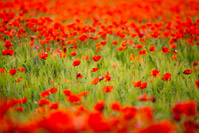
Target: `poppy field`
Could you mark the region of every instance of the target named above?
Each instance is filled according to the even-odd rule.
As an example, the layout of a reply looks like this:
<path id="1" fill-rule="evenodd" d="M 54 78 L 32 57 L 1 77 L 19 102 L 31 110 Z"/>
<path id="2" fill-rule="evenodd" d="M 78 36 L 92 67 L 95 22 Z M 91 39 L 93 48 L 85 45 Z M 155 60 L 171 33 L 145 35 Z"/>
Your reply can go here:
<path id="1" fill-rule="evenodd" d="M 90 133 L 94 132 L 107 133 L 195 133 L 199 132 L 199 72 L 198 68 L 199 56 L 199 0 L 193 0 L 102 0 L 98 1 L 80 0 L 26 0 L 22 1 L 18 0 L 0 0 L 0 133 L 25 133 L 30 132 L 43 133 Z"/>

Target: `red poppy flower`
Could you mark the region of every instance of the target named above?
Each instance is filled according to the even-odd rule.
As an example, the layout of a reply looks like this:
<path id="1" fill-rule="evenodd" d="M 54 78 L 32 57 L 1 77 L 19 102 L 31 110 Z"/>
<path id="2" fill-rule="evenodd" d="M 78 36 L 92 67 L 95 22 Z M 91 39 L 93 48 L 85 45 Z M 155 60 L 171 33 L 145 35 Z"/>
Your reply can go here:
<path id="1" fill-rule="evenodd" d="M 15 75 L 17 71 L 15 70 L 17 69 L 12 69 L 8 72 L 12 75 Z"/>
<path id="2" fill-rule="evenodd" d="M 122 108 L 120 103 L 118 102 L 112 102 L 111 105 L 111 109 L 116 111 L 120 111 L 121 109 Z"/>
<path id="3" fill-rule="evenodd" d="M 137 82 L 133 82 L 134 86 L 135 87 L 139 87 L 141 84 L 141 80 Z"/>
<path id="4" fill-rule="evenodd" d="M 66 89 L 64 91 L 63 89 L 63 93 L 67 96 L 70 96 L 71 94 L 71 90 Z"/>
<path id="5" fill-rule="evenodd" d="M 82 78 L 82 77 L 81 73 L 77 73 L 76 78 L 76 79 L 81 78 Z"/>
<path id="6" fill-rule="evenodd" d="M 102 112 L 105 106 L 104 101 L 99 101 L 95 103 L 94 108 L 96 110 L 101 112 L 101 110 Z"/>
<path id="7" fill-rule="evenodd" d="M 98 78 L 96 78 L 92 80 L 91 84 L 95 85 L 101 80 Z"/>
<path id="8" fill-rule="evenodd" d="M 141 49 L 143 48 L 143 45 L 139 44 L 141 45 L 137 45 L 136 48 Z"/>
<path id="9" fill-rule="evenodd" d="M 101 58 L 101 56 L 93 56 L 92 59 L 96 62 L 100 60 Z"/>
<path id="10" fill-rule="evenodd" d="M 152 77 L 156 77 L 158 75 L 160 71 L 156 70 L 153 70 L 150 75 Z"/>
<path id="11" fill-rule="evenodd" d="M 11 41 L 5 41 L 7 42 L 3 45 L 8 49 L 11 47 L 13 47 L 13 44 L 11 44 Z"/>
<path id="12" fill-rule="evenodd" d="M 171 74 L 169 73 L 165 73 L 163 76 L 162 80 L 165 81 L 171 80 Z"/>
<path id="13" fill-rule="evenodd" d="M 86 41 L 87 37 L 87 35 L 81 35 L 83 36 L 79 36 L 79 40 L 82 41 Z"/>
<path id="14" fill-rule="evenodd" d="M 81 103 L 81 97 L 77 95 L 71 94 L 72 95 L 68 96 L 68 101 L 72 103 L 77 103 L 77 104 Z"/>
<path id="15" fill-rule="evenodd" d="M 111 94 L 113 87 L 114 86 L 109 85 L 111 86 L 104 86 L 102 89 L 103 92 L 106 93 L 110 92 Z"/>
<path id="16" fill-rule="evenodd" d="M 72 65 L 74 66 L 74 67 L 79 65 L 81 62 L 80 60 L 75 60 Z"/>
<path id="17" fill-rule="evenodd" d="M 84 92 L 81 92 L 77 95 L 80 96 L 85 96 L 89 94 L 89 91 L 82 91 Z"/>
<path id="18" fill-rule="evenodd" d="M 143 89 L 147 87 L 147 82 L 144 82 L 140 85 L 140 89 Z"/>
<path id="19" fill-rule="evenodd" d="M 193 65 L 193 66 L 197 66 L 198 64 L 198 62 L 194 62 Z"/>
<path id="20" fill-rule="evenodd" d="M 17 81 L 15 82 L 19 82 L 23 79 L 19 78 L 15 80 Z"/>
<path id="21" fill-rule="evenodd" d="M 49 96 L 49 91 L 47 90 L 42 92 L 41 92 L 40 96 L 42 97 L 46 97 Z"/>
<path id="22" fill-rule="evenodd" d="M 13 109 L 19 112 L 23 112 L 23 107 L 16 107 Z"/>
<path id="23" fill-rule="evenodd" d="M 71 55 L 72 56 L 76 56 L 77 53 L 76 52 L 72 52 Z"/>
<path id="24" fill-rule="evenodd" d="M 151 46 L 149 49 L 149 51 L 153 52 L 156 51 L 154 46 Z"/>
<path id="25" fill-rule="evenodd" d="M 51 103 L 50 102 L 48 99 L 43 98 L 38 100 L 40 101 L 38 102 L 39 106 L 47 105 Z"/>
<path id="26" fill-rule="evenodd" d="M 144 94 L 138 97 L 138 101 L 148 101 L 147 94 Z"/>
<path id="27" fill-rule="evenodd" d="M 147 51 L 145 50 L 141 50 L 140 49 L 139 54 L 142 55 L 146 54 Z"/>
<path id="28" fill-rule="evenodd" d="M 43 59 L 46 60 L 48 56 L 47 52 L 43 52 L 37 56 L 39 56 L 39 59 Z"/>
<path id="29" fill-rule="evenodd" d="M 195 82 L 196 87 L 197 86 L 198 89 L 199 87 L 199 80 L 198 80 L 196 81 Z"/>
<path id="30" fill-rule="evenodd" d="M 6 50 L 2 50 L 2 55 L 6 55 L 13 56 L 14 54 L 14 50 L 10 49 L 4 49 Z"/>
<path id="31" fill-rule="evenodd" d="M 162 47 L 162 52 L 165 53 L 170 53 L 169 48 L 167 47 Z"/>
<path id="32" fill-rule="evenodd" d="M 187 75 L 191 74 L 193 70 L 191 69 L 187 69 L 186 71 L 185 69 L 183 73 Z"/>
<path id="33" fill-rule="evenodd" d="M 5 73 L 5 69 L 4 68 L 0 68 L 0 73 Z"/>
<path id="34" fill-rule="evenodd" d="M 52 109 L 57 109 L 59 107 L 59 103 L 57 102 L 53 103 L 52 103 L 49 108 Z"/>
<path id="35" fill-rule="evenodd" d="M 20 67 L 19 66 L 18 71 L 23 72 L 27 71 L 26 70 L 25 68 Z"/>
<path id="36" fill-rule="evenodd" d="M 196 116 L 197 114 L 197 105 L 195 101 L 184 101 L 186 102 L 181 102 L 177 103 L 173 106 L 172 110 L 174 117 L 175 120 L 180 120 L 182 114 L 183 115 L 184 115 L 188 117 L 192 116 Z"/>
<path id="37" fill-rule="evenodd" d="M 105 82 L 109 82 L 111 80 L 111 76 L 108 71 L 107 74 L 103 77 L 106 79 Z"/>
<path id="38" fill-rule="evenodd" d="M 115 45 L 117 45 L 117 41 L 113 41 L 111 42 Z"/>
<path id="39" fill-rule="evenodd" d="M 140 130 L 139 133 L 167 133 L 176 132 L 176 128 L 170 121 L 166 120 L 158 122 L 155 123 L 152 123 L 148 124 L 145 128 Z"/>
<path id="40" fill-rule="evenodd" d="M 100 68 L 92 68 L 91 72 L 95 72 Z"/>
<path id="41" fill-rule="evenodd" d="M 88 119 L 88 124 L 91 128 L 93 132 L 107 132 L 111 130 L 110 124 L 107 123 L 103 118 L 101 113 L 90 113 Z"/>
<path id="42" fill-rule="evenodd" d="M 59 90 L 57 88 L 53 87 L 54 88 L 50 88 L 49 91 L 49 92 L 53 94 L 57 92 Z"/>

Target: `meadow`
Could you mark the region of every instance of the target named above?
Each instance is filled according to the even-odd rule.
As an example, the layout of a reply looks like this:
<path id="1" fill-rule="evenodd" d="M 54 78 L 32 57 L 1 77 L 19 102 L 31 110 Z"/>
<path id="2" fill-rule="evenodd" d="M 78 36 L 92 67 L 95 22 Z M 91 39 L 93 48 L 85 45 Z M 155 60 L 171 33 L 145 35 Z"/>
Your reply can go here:
<path id="1" fill-rule="evenodd" d="M 0 114 L 0 132 L 87 132 L 102 132 L 123 133 L 127 132 L 144 133 L 173 133 L 177 132 L 194 133 L 199 132 L 198 106 L 199 94 L 199 72 L 198 67 L 199 55 L 199 7 L 198 9 L 199 1 L 195 0 L 174 1 L 168 0 L 152 0 L 146 1 L 130 0 L 126 1 L 120 0 L 83 1 L 63 0 L 55 1 L 39 0 L 27 1 L 9 0 L 0 2 Z"/>

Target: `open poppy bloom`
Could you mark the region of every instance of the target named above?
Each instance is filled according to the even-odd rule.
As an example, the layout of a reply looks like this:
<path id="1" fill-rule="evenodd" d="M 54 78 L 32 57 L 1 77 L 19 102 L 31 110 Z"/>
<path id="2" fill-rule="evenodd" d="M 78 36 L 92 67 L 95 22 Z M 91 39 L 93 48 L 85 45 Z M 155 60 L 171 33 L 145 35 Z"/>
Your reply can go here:
<path id="1" fill-rule="evenodd" d="M 100 60 L 101 58 L 101 56 L 93 56 L 92 59 L 96 62 Z"/>
<path id="2" fill-rule="evenodd" d="M 5 41 L 7 42 L 3 45 L 8 49 L 11 47 L 13 47 L 13 44 L 11 44 L 11 41 Z"/>
<path id="3" fill-rule="evenodd" d="M 0 68 L 0 73 L 5 73 L 6 72 L 4 68 Z"/>
<path id="4" fill-rule="evenodd" d="M 25 72 L 27 70 L 25 68 L 19 67 L 17 70 L 21 72 Z"/>
<path id="5" fill-rule="evenodd" d="M 17 71 L 15 70 L 17 69 L 12 69 L 8 72 L 12 75 L 15 75 Z"/>
<path id="6" fill-rule="evenodd" d="M 6 50 L 2 50 L 2 55 L 6 55 L 13 56 L 14 54 L 14 50 L 10 49 L 4 49 Z"/>
<path id="7" fill-rule="evenodd" d="M 160 71 L 156 70 L 153 70 L 150 75 L 152 77 L 157 77 L 158 76 Z"/>
<path id="8" fill-rule="evenodd" d="M 110 92 L 111 94 L 113 87 L 112 85 L 108 86 L 104 86 L 102 89 L 103 92 L 106 93 Z"/>
<path id="9" fill-rule="evenodd" d="M 76 79 L 81 78 L 82 78 L 82 74 L 81 73 L 77 73 L 76 78 Z"/>
<path id="10" fill-rule="evenodd" d="M 169 48 L 167 47 L 162 47 L 162 53 L 170 53 Z"/>
<path id="11" fill-rule="evenodd" d="M 77 60 L 74 60 L 73 64 L 72 64 L 74 67 L 79 65 L 81 62 L 79 59 L 75 59 Z"/>
<path id="12" fill-rule="evenodd" d="M 102 112 L 105 106 L 104 101 L 99 101 L 95 103 L 94 108 L 96 110 L 101 112 L 101 110 Z"/>
<path id="13" fill-rule="evenodd" d="M 91 72 L 95 72 L 100 68 L 92 68 Z"/>
<path id="14" fill-rule="evenodd" d="M 171 80 L 171 74 L 169 73 L 165 73 L 163 76 L 162 80 L 165 81 Z"/>
<path id="15" fill-rule="evenodd" d="M 37 56 L 39 56 L 39 59 L 43 59 L 46 60 L 48 56 L 47 52 L 43 52 Z"/>

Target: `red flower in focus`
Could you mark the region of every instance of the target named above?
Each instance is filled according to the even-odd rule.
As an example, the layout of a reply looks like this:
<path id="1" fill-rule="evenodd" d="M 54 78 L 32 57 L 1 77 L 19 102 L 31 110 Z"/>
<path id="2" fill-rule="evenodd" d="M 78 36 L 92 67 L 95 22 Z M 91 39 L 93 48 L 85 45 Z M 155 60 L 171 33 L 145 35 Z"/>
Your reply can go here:
<path id="1" fill-rule="evenodd" d="M 19 66 L 18 71 L 23 72 L 27 71 L 26 70 L 25 68 L 20 67 Z"/>
<path id="2" fill-rule="evenodd" d="M 82 77 L 81 73 L 77 73 L 76 78 L 76 79 L 81 78 L 82 78 Z"/>
<path id="3" fill-rule="evenodd" d="M 72 65 L 74 66 L 74 67 L 79 65 L 81 62 L 80 60 L 75 60 Z"/>
<path id="4" fill-rule="evenodd" d="M 93 56 L 92 59 L 96 62 L 100 60 L 101 58 L 101 56 Z"/>
<path id="5" fill-rule="evenodd" d="M 198 80 L 196 81 L 195 82 L 195 83 L 198 89 L 199 87 L 199 80 Z"/>
<path id="6" fill-rule="evenodd" d="M 0 68 L 0 73 L 5 73 L 5 69 L 4 68 Z"/>
<path id="7" fill-rule="evenodd" d="M 103 112 L 104 106 L 105 108 L 104 102 L 105 101 L 99 101 L 95 103 L 94 108 L 96 110 L 101 112 L 102 110 Z"/>
<path id="8" fill-rule="evenodd" d="M 10 47 L 13 47 L 13 44 L 11 44 L 11 41 L 6 41 L 4 45 L 8 50 Z"/>
<path id="9" fill-rule="evenodd" d="M 110 92 L 111 94 L 113 87 L 114 86 L 109 85 L 111 86 L 104 86 L 102 89 L 103 92 L 106 93 Z"/>
<path id="10" fill-rule="evenodd" d="M 160 71 L 156 70 L 153 70 L 150 75 L 152 77 L 156 77 L 158 75 Z"/>
<path id="11" fill-rule="evenodd" d="M 58 90 L 59 89 L 52 87 L 54 88 L 50 88 L 49 91 L 49 92 L 53 94 L 57 92 Z"/>
<path id="12" fill-rule="evenodd" d="M 91 72 L 95 72 L 100 68 L 92 68 Z"/>
<path id="13" fill-rule="evenodd" d="M 14 50 L 10 49 L 4 49 L 6 50 L 2 50 L 2 55 L 6 55 L 13 56 L 14 54 Z"/>
<path id="14" fill-rule="evenodd" d="M 162 47 L 162 52 L 165 53 L 170 53 L 169 48 L 167 47 Z"/>
<path id="15" fill-rule="evenodd" d="M 15 75 L 17 71 L 15 70 L 17 69 L 12 69 L 8 72 L 12 75 Z"/>
<path id="16" fill-rule="evenodd" d="M 144 82 L 140 85 L 140 89 L 143 89 L 147 87 L 147 82 Z"/>
<path id="17" fill-rule="evenodd" d="M 51 103 L 50 102 L 48 99 L 43 98 L 38 100 L 40 101 L 38 102 L 39 106 L 47 105 Z"/>
<path id="18" fill-rule="evenodd" d="M 48 56 L 47 52 L 43 52 L 37 56 L 39 56 L 39 59 L 43 59 L 46 60 Z"/>
<path id="19" fill-rule="evenodd" d="M 169 73 L 165 73 L 163 76 L 162 80 L 165 81 L 171 80 L 171 74 Z"/>
<path id="20" fill-rule="evenodd" d="M 41 92 L 40 96 L 42 97 L 46 97 L 49 96 L 49 91 L 47 90 L 42 92 Z"/>
<path id="21" fill-rule="evenodd" d="M 187 75 L 191 74 L 193 70 L 191 69 L 187 69 L 186 71 L 185 69 L 183 73 Z"/>

